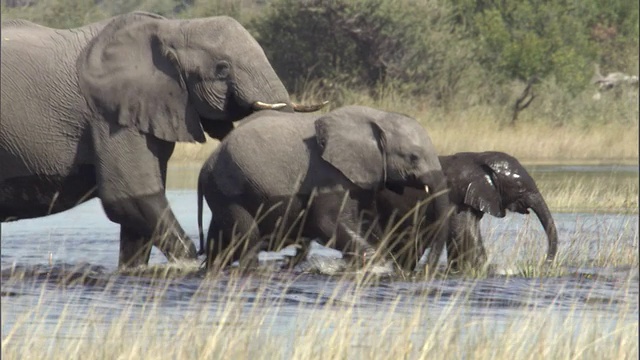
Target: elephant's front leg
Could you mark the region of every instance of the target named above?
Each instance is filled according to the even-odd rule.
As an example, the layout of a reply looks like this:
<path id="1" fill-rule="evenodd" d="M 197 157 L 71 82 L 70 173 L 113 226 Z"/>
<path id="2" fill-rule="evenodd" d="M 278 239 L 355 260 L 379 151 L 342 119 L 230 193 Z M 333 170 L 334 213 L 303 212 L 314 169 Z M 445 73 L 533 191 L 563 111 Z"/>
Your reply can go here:
<path id="1" fill-rule="evenodd" d="M 487 258 L 482 239 L 480 229 L 480 221 L 482 217 L 482 213 L 466 210 L 468 211 L 461 211 L 452 216 L 450 226 L 450 238 L 447 244 L 447 254 L 449 265 L 453 270 L 473 269 L 477 270 L 483 268 L 487 261 Z"/>
<path id="2" fill-rule="evenodd" d="M 195 259 L 195 247 L 178 222 L 170 208 L 164 192 L 154 194 L 130 198 L 117 201 L 103 201 L 103 205 L 108 216 L 111 220 L 121 225 L 119 267 L 132 267 L 148 264 L 151 246 L 155 244 L 170 262 L 182 259 Z"/>
<path id="3" fill-rule="evenodd" d="M 105 211 L 109 219 L 121 225 L 120 250 L 119 266 L 123 267 L 147 264 L 151 245 L 156 245 L 171 262 L 180 259 L 196 259 L 196 248 L 178 222 L 170 208 L 165 193 L 163 177 L 165 172 L 165 167 L 173 145 L 145 135 L 133 129 L 126 128 L 108 129 L 106 123 L 96 125 L 92 130 L 95 153 L 98 193 Z"/>
<path id="4" fill-rule="evenodd" d="M 363 221 L 360 210 L 362 206 L 362 199 L 346 196 L 342 194 L 325 194 L 315 199 L 313 210 L 314 223 L 322 239 L 328 239 L 326 245 L 342 252 L 343 256 L 348 262 L 352 262 L 359 266 L 374 260 L 373 256 L 376 252 L 376 247 L 370 239 L 380 235 L 377 227 L 370 229 L 364 229 L 372 224 L 368 221 Z"/>
<path id="5" fill-rule="evenodd" d="M 136 229 L 123 226 L 121 226 L 120 235 L 119 263 L 119 267 L 130 267 L 132 268 L 148 264 L 150 256 L 152 244 L 149 238 L 139 234 Z"/>

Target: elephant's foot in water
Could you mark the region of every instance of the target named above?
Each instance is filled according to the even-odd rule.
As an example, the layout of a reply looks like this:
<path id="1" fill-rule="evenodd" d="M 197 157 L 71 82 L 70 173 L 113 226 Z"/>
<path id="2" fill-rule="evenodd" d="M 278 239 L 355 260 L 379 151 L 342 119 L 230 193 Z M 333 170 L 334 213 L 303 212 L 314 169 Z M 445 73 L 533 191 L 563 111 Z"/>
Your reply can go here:
<path id="1" fill-rule="evenodd" d="M 196 247 L 180 226 L 169 206 L 164 193 L 156 194 L 116 201 L 103 201 L 103 206 L 109 219 L 121 225 L 120 252 L 119 267 L 134 267 L 148 264 L 151 246 L 155 244 L 171 262 L 184 259 L 196 259 Z"/>
<path id="2" fill-rule="evenodd" d="M 119 268 L 134 268 L 147 265 L 149 261 L 152 244 L 151 240 L 140 235 L 134 230 L 125 228 L 123 225 L 121 228 L 120 237 Z"/>
<path id="3" fill-rule="evenodd" d="M 156 245 L 171 262 L 179 261 L 183 259 L 192 259 L 191 253 L 196 249 L 189 250 L 179 241 L 175 241 L 171 243 L 166 240 L 171 237 L 167 234 L 162 238 L 156 238 L 153 240 L 141 235 L 133 229 L 122 226 L 120 236 L 119 268 L 134 268 L 148 265 L 152 246 Z"/>
<path id="4" fill-rule="evenodd" d="M 305 239 L 297 242 L 293 245 L 296 251 L 295 255 L 286 259 L 284 264 L 282 268 L 285 269 L 292 270 L 306 259 L 310 251 L 310 240 Z"/>
<path id="5" fill-rule="evenodd" d="M 491 266 L 488 262 L 486 253 L 483 246 L 481 244 L 480 246 L 476 246 L 463 252 L 454 252 L 447 255 L 449 258 L 450 254 L 454 259 L 450 261 L 448 267 L 449 267 L 448 271 L 454 273 L 479 273 L 489 272 Z"/>

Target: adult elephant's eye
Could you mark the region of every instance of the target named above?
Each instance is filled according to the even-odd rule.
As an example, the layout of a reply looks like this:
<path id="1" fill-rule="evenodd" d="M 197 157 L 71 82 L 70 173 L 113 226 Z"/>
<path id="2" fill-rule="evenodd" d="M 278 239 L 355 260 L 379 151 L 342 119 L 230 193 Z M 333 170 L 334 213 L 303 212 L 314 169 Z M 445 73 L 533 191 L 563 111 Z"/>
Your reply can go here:
<path id="1" fill-rule="evenodd" d="M 215 75 L 216 79 L 222 80 L 228 78 L 230 73 L 230 64 L 226 61 L 221 61 L 216 64 L 215 69 Z"/>

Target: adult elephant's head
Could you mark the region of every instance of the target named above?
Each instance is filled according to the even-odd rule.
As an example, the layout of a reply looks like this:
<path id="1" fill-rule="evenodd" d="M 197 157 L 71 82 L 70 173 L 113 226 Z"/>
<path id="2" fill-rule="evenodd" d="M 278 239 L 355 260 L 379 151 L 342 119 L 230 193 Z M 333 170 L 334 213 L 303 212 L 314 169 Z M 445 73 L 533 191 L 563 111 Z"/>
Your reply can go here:
<path id="1" fill-rule="evenodd" d="M 504 217 L 507 210 L 524 214 L 528 214 L 530 208 L 536 213 L 546 233 L 548 240 L 547 260 L 553 260 L 557 252 L 558 236 L 554 221 L 548 208 L 533 179 L 518 160 L 506 153 L 489 151 L 477 153 L 465 152 L 447 156 L 440 156 L 440 161 L 448 182 L 451 201 L 459 207 L 470 208 L 481 213 L 487 213 L 497 217 Z"/>
<path id="2" fill-rule="evenodd" d="M 315 111 L 323 105 L 305 106 L 293 104 L 283 84 L 274 71 L 260 46 L 247 30 L 232 18 L 222 16 L 189 20 L 170 20 L 151 13 L 135 12 L 116 17 L 97 33 L 83 50 L 77 61 L 78 78 L 81 91 L 92 109 L 106 119 L 122 126 L 135 126 L 141 131 L 167 141 L 205 141 L 204 130 L 212 137 L 222 139 L 233 127 L 232 122 L 239 120 L 256 110 L 267 109 L 279 109 L 283 111 Z"/>
<path id="3" fill-rule="evenodd" d="M 322 158 L 338 169 L 353 183 L 363 189 L 378 191 L 386 188 L 400 193 L 407 187 L 425 190 L 432 195 L 434 213 L 430 220 L 438 224 L 432 244 L 411 244 L 417 249 L 423 249 L 431 245 L 431 249 L 428 262 L 433 268 L 437 263 L 448 235 L 448 217 L 451 204 L 446 193 L 446 181 L 433 144 L 425 129 L 413 118 L 400 114 L 381 111 L 361 106 L 348 106 L 333 111 L 318 119 L 315 124 L 317 141 L 322 149 Z M 418 251 L 410 262 L 415 266 L 421 255 Z"/>

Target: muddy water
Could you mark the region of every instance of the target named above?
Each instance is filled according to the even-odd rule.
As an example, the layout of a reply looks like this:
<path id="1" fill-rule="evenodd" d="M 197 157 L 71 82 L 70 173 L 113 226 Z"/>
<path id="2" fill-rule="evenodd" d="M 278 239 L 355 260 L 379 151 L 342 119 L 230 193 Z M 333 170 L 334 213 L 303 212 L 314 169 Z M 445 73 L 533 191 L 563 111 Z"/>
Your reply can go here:
<path id="1" fill-rule="evenodd" d="M 498 326 L 517 314 L 537 309 L 565 316 L 598 316 L 604 329 L 609 314 L 612 327 L 619 320 L 638 323 L 638 215 L 579 213 L 554 213 L 560 239 L 560 253 L 571 266 L 564 268 L 561 274 L 548 277 L 527 276 L 515 267 L 515 263 L 542 258 L 547 248 L 541 225 L 534 218 L 510 214 L 505 219 L 484 218 L 482 227 L 488 252 L 497 274 L 478 280 L 452 278 L 424 281 L 412 279 L 385 278 L 356 291 L 335 276 L 297 271 L 252 274 L 244 277 L 238 291 L 238 283 L 225 274 L 213 280 L 196 271 L 186 275 L 160 281 L 144 276 L 116 273 L 119 228 L 106 219 L 98 201 L 93 200 L 66 212 L 43 218 L 2 224 L 2 338 L 12 330 L 23 331 L 15 326 L 29 310 L 38 307 L 46 308 L 46 316 L 34 316 L 25 320 L 38 325 L 38 336 L 48 336 L 63 314 L 80 322 L 92 311 L 98 310 L 103 318 L 103 326 L 122 315 L 125 308 L 141 308 L 150 300 L 157 301 L 167 318 L 180 320 L 200 310 L 210 313 L 214 322 L 218 309 L 229 301 L 230 293 L 249 308 L 258 300 L 273 300 L 278 308 L 273 321 L 275 331 L 285 334 L 292 331 L 310 309 L 317 305 L 334 306 L 349 304 L 357 308 L 360 315 L 372 321 L 358 326 L 374 326 L 380 318 L 381 309 L 392 309 L 399 314 L 412 314 L 418 302 L 433 315 L 455 306 L 463 318 L 492 318 Z M 179 220 L 192 239 L 197 240 L 196 195 L 193 190 L 170 190 L 168 194 L 171 205 Z M 340 266 L 340 253 L 314 245 L 310 260 L 301 267 L 330 270 Z M 292 252 L 262 253 L 261 258 L 264 264 L 278 260 Z M 154 248 L 150 264 L 167 268 L 165 258 Z M 612 257 L 632 260 L 635 253 L 635 263 L 620 261 L 618 266 L 600 267 Z M 68 336 L 87 336 L 75 326 L 65 330 Z M 193 270 L 198 264 L 184 266 Z M 613 170 L 602 172 L 609 177 Z M 205 210 L 205 223 L 210 214 Z"/>

